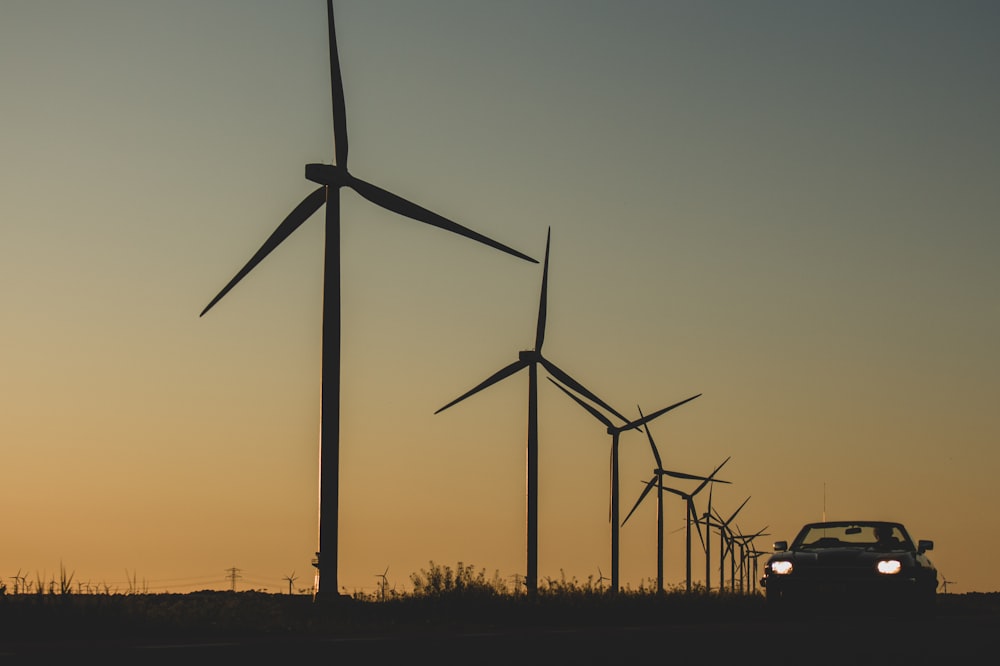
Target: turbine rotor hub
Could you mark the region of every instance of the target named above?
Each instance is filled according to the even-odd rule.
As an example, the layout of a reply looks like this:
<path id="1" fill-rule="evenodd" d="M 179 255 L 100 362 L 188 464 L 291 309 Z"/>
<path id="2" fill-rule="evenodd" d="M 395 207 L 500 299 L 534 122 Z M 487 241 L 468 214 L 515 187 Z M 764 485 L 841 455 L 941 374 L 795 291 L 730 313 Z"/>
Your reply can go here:
<path id="1" fill-rule="evenodd" d="M 305 165 L 305 178 L 318 184 L 336 187 L 341 187 L 348 184 L 350 177 L 346 169 L 337 165 L 315 163 Z"/>

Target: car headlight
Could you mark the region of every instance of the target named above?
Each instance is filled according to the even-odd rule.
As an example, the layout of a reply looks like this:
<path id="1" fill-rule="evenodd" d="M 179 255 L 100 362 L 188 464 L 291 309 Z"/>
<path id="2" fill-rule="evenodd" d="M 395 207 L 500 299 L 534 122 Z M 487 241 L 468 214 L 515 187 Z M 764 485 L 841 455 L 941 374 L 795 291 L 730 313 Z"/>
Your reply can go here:
<path id="1" fill-rule="evenodd" d="M 896 559 L 887 559 L 883 560 L 879 560 L 876 565 L 877 571 L 881 574 L 886 574 L 888 575 L 897 574 L 902 570 L 902 565 L 900 561 Z"/>
<path id="2" fill-rule="evenodd" d="M 779 561 L 773 562 L 770 565 L 771 572 L 778 575 L 786 575 L 791 573 L 793 569 L 793 565 L 792 561 L 783 560 Z"/>

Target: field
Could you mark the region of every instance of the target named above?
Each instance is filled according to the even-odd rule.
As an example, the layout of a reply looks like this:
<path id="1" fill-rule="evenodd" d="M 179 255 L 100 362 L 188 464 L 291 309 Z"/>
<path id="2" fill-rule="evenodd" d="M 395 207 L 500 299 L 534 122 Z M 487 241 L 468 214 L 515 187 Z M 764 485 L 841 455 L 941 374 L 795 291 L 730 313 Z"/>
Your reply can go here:
<path id="1" fill-rule="evenodd" d="M 975 655 L 991 648 L 1000 622 L 1000 594 L 941 594 L 934 617 L 884 616 L 870 609 L 815 618 L 772 618 L 760 594 L 651 593 L 552 592 L 530 599 L 522 595 L 497 595 L 473 588 L 440 595 L 410 596 L 377 600 L 344 597 L 319 603 L 304 595 L 207 591 L 185 594 L 0 594 L 0 661 L 6 656 L 64 657 L 70 654 L 104 657 L 141 651 L 145 662 L 152 655 L 184 661 L 323 654 L 365 658 L 370 663 L 393 663 L 418 653 L 433 652 L 438 663 L 581 663 L 627 656 L 638 658 L 649 649 L 666 655 L 713 656 L 708 663 L 718 663 L 725 655 L 742 657 L 743 663 L 772 663 L 789 654 L 807 654 L 809 663 L 834 663 L 835 655 L 865 664 L 879 649 L 913 663 Z"/>

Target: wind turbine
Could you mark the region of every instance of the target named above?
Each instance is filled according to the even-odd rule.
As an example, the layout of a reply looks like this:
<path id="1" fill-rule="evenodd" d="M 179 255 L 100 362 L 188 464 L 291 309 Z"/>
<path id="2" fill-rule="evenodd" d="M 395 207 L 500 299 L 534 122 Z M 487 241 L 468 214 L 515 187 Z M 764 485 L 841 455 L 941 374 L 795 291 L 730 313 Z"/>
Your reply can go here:
<path id="1" fill-rule="evenodd" d="M 706 532 L 702 538 L 701 525 L 693 497 L 703 490 L 706 484 L 702 484 L 685 499 L 688 506 L 687 522 L 688 544 L 688 592 L 691 588 L 690 563 L 690 547 L 691 543 L 690 534 L 691 523 L 693 522 L 698 532 L 706 557 L 706 574 L 705 587 L 706 591 L 710 591 L 710 565 L 708 524 L 706 520 Z M 712 502 L 712 493 L 715 483 L 710 483 L 709 488 L 708 510 L 710 514 Z M 730 460 L 729 456 L 708 476 L 714 480 L 714 475 Z"/>
<path id="2" fill-rule="evenodd" d="M 558 383 L 551 379 L 549 380 L 607 427 L 608 434 L 612 436 L 611 457 L 610 521 L 612 526 L 611 539 L 612 586 L 613 592 L 617 592 L 619 588 L 619 533 L 620 529 L 619 516 L 619 443 L 621 433 L 633 429 L 637 429 L 658 417 L 700 396 L 701 394 L 693 396 L 633 421 L 627 421 L 623 426 L 615 426 L 608 417 Z"/>
<path id="3" fill-rule="evenodd" d="M 17 573 L 11 577 L 15 580 L 14 589 L 14 594 L 16 594 L 20 591 L 22 592 L 26 591 L 27 586 L 26 573 L 22 576 L 20 568 Z"/>
<path id="4" fill-rule="evenodd" d="M 743 593 L 750 591 L 750 573 L 749 560 L 753 557 L 753 553 L 756 549 L 752 548 L 752 541 L 761 536 L 766 536 L 766 526 L 757 532 L 752 534 L 747 534 L 743 533 L 738 524 L 734 524 L 733 536 L 732 543 L 739 547 L 739 584 L 740 592 Z M 734 565 L 731 577 L 731 589 L 735 591 L 735 582 L 736 578 L 735 573 L 736 568 Z"/>
<path id="5" fill-rule="evenodd" d="M 769 536 L 769 533 L 763 532 L 766 527 L 756 533 L 747 537 L 747 569 L 748 567 L 747 578 L 751 591 L 756 592 L 757 584 L 758 558 L 762 553 L 754 544 L 754 540 L 762 536 Z M 753 564 L 752 570 L 750 567 L 751 560 Z"/>
<path id="6" fill-rule="evenodd" d="M 709 486 L 709 493 L 706 511 L 700 518 L 698 523 L 699 535 L 701 535 L 700 525 L 702 518 L 705 522 L 705 531 L 703 545 L 705 556 L 705 588 L 706 592 L 711 592 L 711 585 L 710 581 L 711 575 L 710 550 L 710 517 L 712 510 L 712 500 L 714 484 Z"/>
<path id="7" fill-rule="evenodd" d="M 289 587 L 289 595 L 292 595 L 293 585 L 294 581 L 297 579 L 295 575 L 294 571 L 289 575 L 283 578 L 288 581 Z"/>
<path id="8" fill-rule="evenodd" d="M 437 414 L 490 386 L 524 369 L 529 371 L 527 453 L 527 562 L 526 588 L 529 596 L 536 596 L 538 581 L 537 561 L 538 537 L 538 438 L 537 373 L 539 365 L 570 387 L 624 420 L 615 410 L 542 355 L 547 309 L 547 281 L 551 232 L 548 228 L 534 349 L 520 351 L 517 359 L 462 395 L 435 411 Z"/>
<path id="9" fill-rule="evenodd" d="M 657 589 L 661 592 L 665 591 L 663 575 L 664 547 L 663 503 L 663 491 L 667 489 L 662 484 L 663 475 L 676 478 L 702 480 L 706 484 L 711 478 L 682 473 L 663 469 L 662 460 L 651 433 L 651 429 L 647 426 L 645 430 L 656 464 L 654 475 L 629 513 L 622 522 L 622 527 L 652 488 L 657 486 L 657 503 L 656 507 L 657 521 Z M 670 491 L 685 497 L 684 493 L 671 488 Z M 687 540 L 690 548 L 690 533 L 688 529 Z M 640 416 L 642 416 L 642 410 L 637 406 Z"/>
<path id="10" fill-rule="evenodd" d="M 341 306 L 340 190 L 346 187 L 378 206 L 401 215 L 466 237 L 534 263 L 534 259 L 351 174 L 347 169 L 348 147 L 345 100 L 337 46 L 332 0 L 327 0 L 327 5 L 335 159 L 334 164 L 306 164 L 305 178 L 320 185 L 303 199 L 279 225 L 247 263 L 201 312 L 202 317 L 256 266 L 325 203 L 326 207 L 321 385 L 319 545 L 314 564 L 317 568 L 317 599 L 324 595 L 324 589 L 331 589 L 333 597 L 338 594 L 338 561 L 340 380 Z"/>
<path id="11" fill-rule="evenodd" d="M 770 554 L 770 551 L 764 551 L 757 548 L 751 539 L 751 542 L 749 548 L 749 556 L 753 563 L 751 583 L 752 591 L 756 592 L 758 588 L 759 578 L 758 580 L 759 562 L 760 556 Z"/>
<path id="12" fill-rule="evenodd" d="M 710 524 L 711 516 L 707 516 L 708 522 L 706 526 L 708 532 L 713 526 L 718 529 L 720 536 L 720 592 L 725 592 L 725 559 L 726 553 L 732 549 L 734 540 L 734 534 L 729 525 L 750 499 L 749 495 L 743 502 L 727 519 L 723 519 L 720 514 L 716 511 L 715 516 L 718 522 L 714 525 Z M 736 556 L 732 554 L 733 559 Z"/>
<path id="13" fill-rule="evenodd" d="M 664 470 L 648 426 L 646 430 L 657 464 L 653 476 L 648 482 L 634 505 L 622 522 L 623 526 L 655 485 L 657 489 L 658 580 L 659 590 L 663 591 L 663 492 L 667 491 L 677 495 L 685 501 L 686 523 L 686 592 L 691 592 L 692 585 L 691 566 L 691 552 L 692 540 L 691 531 L 692 517 L 698 525 L 693 499 L 708 483 L 731 483 L 720 479 L 714 479 L 715 475 L 729 459 L 728 457 L 706 477 L 697 476 Z M 702 483 L 693 491 L 689 493 L 663 485 L 663 476 L 670 476 L 680 478 L 701 479 Z"/>
<path id="14" fill-rule="evenodd" d="M 599 575 L 598 580 L 598 586 L 600 591 L 603 592 L 603 582 L 611 579 L 604 576 L 599 566 L 598 571 Z"/>
<path id="15" fill-rule="evenodd" d="M 385 601 L 385 596 L 387 584 L 387 572 L 389 567 L 387 566 L 385 570 L 382 574 L 376 574 L 376 577 L 380 578 L 380 592 L 379 596 L 381 601 Z"/>

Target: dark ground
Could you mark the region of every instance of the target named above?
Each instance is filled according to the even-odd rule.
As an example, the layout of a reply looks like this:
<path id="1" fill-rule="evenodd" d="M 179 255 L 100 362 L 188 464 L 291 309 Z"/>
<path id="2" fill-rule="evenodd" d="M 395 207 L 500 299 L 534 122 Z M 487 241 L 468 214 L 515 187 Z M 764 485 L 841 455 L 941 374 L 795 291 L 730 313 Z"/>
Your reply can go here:
<path id="1" fill-rule="evenodd" d="M 421 608 L 406 621 L 390 616 L 359 618 L 371 607 L 348 609 L 353 621 L 337 616 L 337 624 L 307 627 L 286 622 L 287 630 L 277 631 L 258 617 L 255 625 L 217 622 L 217 630 L 163 630 L 136 622 L 130 630 L 122 623 L 93 637 L 67 627 L 23 627 L 21 632 L 10 631 L 22 622 L 6 617 L 0 628 L 0 663 L 65 663 L 79 659 L 108 663 L 171 664 L 289 663 L 293 658 L 344 664 L 562 664 L 620 664 L 626 661 L 723 664 L 917 664 L 995 663 L 1000 653 L 1000 595 L 941 595 L 934 616 L 859 611 L 774 617 L 760 603 L 720 608 L 718 613 L 706 607 L 687 618 L 662 614 L 650 623 L 619 609 L 609 613 L 562 612 L 548 621 L 540 616 L 526 618 L 522 608 L 504 621 L 495 618 L 456 617 L 453 611 Z M 103 617 L 102 623 L 123 622 L 127 619 Z M 213 607 L 203 621 L 220 611 Z"/>

